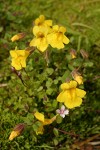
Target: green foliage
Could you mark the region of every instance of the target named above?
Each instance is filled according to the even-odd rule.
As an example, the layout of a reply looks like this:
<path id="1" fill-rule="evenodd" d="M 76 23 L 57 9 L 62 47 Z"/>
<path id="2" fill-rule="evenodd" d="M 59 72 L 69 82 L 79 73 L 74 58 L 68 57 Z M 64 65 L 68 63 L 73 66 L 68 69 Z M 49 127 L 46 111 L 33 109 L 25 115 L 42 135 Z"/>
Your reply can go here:
<path id="1" fill-rule="evenodd" d="M 99 133 L 100 130 L 99 125 L 100 120 L 99 113 L 99 95 L 100 83 L 99 66 L 100 40 L 99 41 L 100 33 L 100 13 L 99 2 L 91 1 L 85 1 L 79 0 L 77 3 L 72 0 L 68 1 L 52 0 L 44 1 L 46 0 L 28 1 L 22 0 L 21 2 L 8 0 L 9 1 L 0 0 L 0 16 L 1 20 L 0 29 L 0 93 L 0 115 L 1 120 L 0 124 L 1 128 L 0 135 L 0 146 L 2 150 L 6 150 L 10 149 L 12 150 L 17 149 L 21 150 L 28 149 L 32 149 L 37 150 L 42 149 L 61 149 L 60 146 L 61 144 L 62 149 L 67 149 L 69 150 L 69 146 L 73 143 L 75 139 L 82 140 L 85 138 Z M 28 46 L 28 44 L 30 41 L 32 26 L 33 20 L 41 14 L 43 14 L 48 18 L 53 19 L 55 23 L 63 24 L 67 28 L 67 32 L 71 42 L 62 52 L 60 51 L 53 50 L 53 55 L 51 55 L 48 66 L 45 61 L 43 55 L 36 51 L 34 52 L 28 61 L 28 64 L 26 70 L 22 72 L 22 76 L 25 86 L 23 85 L 21 80 L 11 71 L 10 67 L 10 63 L 9 50 L 14 49 L 17 44 L 19 49 L 23 49 Z M 58 106 L 56 99 L 59 91 L 59 87 L 61 83 L 65 82 L 66 78 L 71 78 L 70 72 L 76 67 L 80 67 L 80 71 L 83 75 L 84 79 L 84 87 L 82 86 L 87 91 L 87 95 L 81 107 L 76 109 L 71 110 L 69 116 L 62 120 L 60 116 L 57 117 L 57 124 L 53 124 L 45 128 L 45 134 L 36 136 L 35 132 L 40 125 L 38 121 L 34 123 L 34 118 L 33 114 L 37 109 L 41 112 L 45 112 L 48 117 L 52 117 L 56 110 Z M 22 135 L 16 138 L 10 142 L 8 139 L 11 131 L 16 124 L 23 122 L 29 124 L 28 125 Z M 18 32 L 27 32 L 27 37 L 19 42 L 12 43 L 10 40 L 11 37 Z M 78 55 L 76 59 L 72 60 L 69 51 L 71 47 L 77 50 Z M 89 54 L 89 59 L 83 59 L 80 53 L 80 49 L 85 49 Z M 80 136 L 76 137 L 69 134 L 59 131 L 59 129 L 68 133 L 72 132 Z M 33 123 L 32 128 L 30 125 Z"/>

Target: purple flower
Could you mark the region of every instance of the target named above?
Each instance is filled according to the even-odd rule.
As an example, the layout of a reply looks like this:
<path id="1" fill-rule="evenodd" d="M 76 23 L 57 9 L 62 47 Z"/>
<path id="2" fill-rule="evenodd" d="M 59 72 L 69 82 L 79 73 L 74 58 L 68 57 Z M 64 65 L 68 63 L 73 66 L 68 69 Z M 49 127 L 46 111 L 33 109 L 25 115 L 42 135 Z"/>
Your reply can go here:
<path id="1" fill-rule="evenodd" d="M 64 108 L 66 107 L 63 105 L 62 104 L 61 108 L 56 110 L 56 111 L 62 118 L 66 117 L 64 116 L 69 114 L 69 110 Z"/>

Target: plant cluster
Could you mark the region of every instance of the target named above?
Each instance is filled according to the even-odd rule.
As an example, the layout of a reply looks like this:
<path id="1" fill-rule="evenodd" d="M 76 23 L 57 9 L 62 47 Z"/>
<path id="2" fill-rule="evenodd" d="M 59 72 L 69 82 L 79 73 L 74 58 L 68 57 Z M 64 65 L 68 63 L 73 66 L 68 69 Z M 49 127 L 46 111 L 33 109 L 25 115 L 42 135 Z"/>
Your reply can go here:
<path id="1" fill-rule="evenodd" d="M 48 73 L 48 74 L 52 75 L 49 82 L 46 82 L 46 84 L 42 82 L 43 86 L 40 87 L 40 89 L 34 90 L 34 87 L 31 91 L 34 98 L 32 99 L 35 104 L 33 104 L 34 109 L 33 109 L 31 113 L 32 115 L 31 121 L 28 123 L 19 123 L 19 124 L 15 126 L 14 130 L 12 131 L 10 135 L 9 140 L 13 140 L 16 136 L 19 136 L 26 127 L 27 126 L 32 126 L 33 128 L 34 134 L 43 134 L 44 128 L 44 126 L 51 124 L 55 121 L 57 122 L 60 119 L 65 117 L 65 115 L 70 115 L 70 110 L 80 106 L 82 103 L 82 98 L 86 95 L 85 91 L 76 87 L 83 84 L 83 78 L 79 72 L 80 66 L 77 66 L 77 68 L 74 68 L 72 72 L 68 72 L 71 74 L 71 78 L 65 74 L 65 80 L 60 84 L 61 90 L 59 95 L 57 89 L 55 93 L 53 96 L 53 92 L 51 92 L 49 87 L 54 83 L 52 82 L 58 83 L 58 79 L 56 79 L 56 72 L 59 73 L 59 71 L 54 70 L 54 67 L 50 68 L 50 63 L 54 64 L 55 63 L 52 57 L 55 52 L 58 48 L 59 53 L 64 53 L 64 49 L 65 45 L 69 43 L 70 41 L 66 35 L 65 36 L 66 29 L 65 27 L 57 25 L 53 25 L 52 20 L 46 20 L 44 16 L 40 15 L 34 22 L 33 31 L 34 38 L 30 41 L 29 45 L 30 46 L 23 50 L 21 50 L 16 47 L 15 46 L 15 50 L 11 50 L 10 53 L 12 60 L 11 64 L 12 68 L 12 70 L 19 78 L 25 87 L 27 92 L 27 89 L 28 91 L 30 87 L 29 88 L 30 81 L 33 82 L 31 77 L 31 81 L 30 79 L 30 74 L 27 71 L 33 71 L 35 68 L 31 68 L 30 62 L 30 58 L 34 57 L 34 55 L 40 54 L 43 59 L 44 63 L 40 63 L 41 71 L 39 68 L 38 73 L 40 77 L 40 82 L 42 79 L 42 72 L 45 72 L 45 69 Z M 17 41 L 24 38 L 26 36 L 24 33 L 20 33 L 16 35 L 15 35 L 11 38 L 12 42 Z M 70 65 L 71 60 L 76 58 L 76 51 L 72 49 L 70 51 L 70 56 L 69 63 Z M 81 51 L 83 58 L 84 58 L 88 57 L 84 50 Z M 36 93 L 38 96 L 38 91 L 41 91 L 40 97 L 41 98 L 37 99 Z M 26 72 L 28 80 L 26 83 L 24 76 Z M 28 70 L 27 69 L 26 62 L 28 58 L 29 63 L 28 64 Z M 49 107 L 49 113 L 46 113 L 46 111 Z M 59 70 L 61 66 L 59 61 Z M 37 60 L 33 62 L 35 63 L 39 60 Z M 44 81 L 46 79 L 45 75 L 44 77 Z M 67 67 L 64 69 L 67 70 Z M 62 62 L 65 60 L 61 60 Z M 54 80 L 52 79 L 55 78 Z M 49 99 L 50 96 L 50 101 Z"/>

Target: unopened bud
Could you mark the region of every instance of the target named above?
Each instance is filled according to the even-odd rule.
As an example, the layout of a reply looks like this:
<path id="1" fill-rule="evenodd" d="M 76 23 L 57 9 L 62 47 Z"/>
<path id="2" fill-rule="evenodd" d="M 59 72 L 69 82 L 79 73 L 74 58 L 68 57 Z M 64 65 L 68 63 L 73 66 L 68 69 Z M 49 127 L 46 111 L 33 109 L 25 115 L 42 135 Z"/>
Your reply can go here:
<path id="1" fill-rule="evenodd" d="M 86 59 L 89 57 L 88 53 L 84 50 L 82 49 L 81 48 L 80 52 L 83 58 Z"/>
<path id="2" fill-rule="evenodd" d="M 16 125 L 12 132 L 11 133 L 9 137 L 9 140 L 13 140 L 13 139 L 21 134 L 25 127 L 25 124 L 23 123 L 19 123 L 21 124 Z"/>
<path id="3" fill-rule="evenodd" d="M 76 70 L 73 70 L 71 74 L 74 79 L 75 80 L 79 83 L 77 84 L 83 84 L 83 78 L 79 72 L 75 69 Z"/>
<path id="4" fill-rule="evenodd" d="M 25 37 L 27 35 L 24 33 L 19 33 L 15 35 L 11 38 L 12 43 L 13 42 L 16 41 Z"/>
<path id="5" fill-rule="evenodd" d="M 73 48 L 72 50 L 71 48 L 70 53 L 72 59 L 76 58 L 77 53 Z"/>

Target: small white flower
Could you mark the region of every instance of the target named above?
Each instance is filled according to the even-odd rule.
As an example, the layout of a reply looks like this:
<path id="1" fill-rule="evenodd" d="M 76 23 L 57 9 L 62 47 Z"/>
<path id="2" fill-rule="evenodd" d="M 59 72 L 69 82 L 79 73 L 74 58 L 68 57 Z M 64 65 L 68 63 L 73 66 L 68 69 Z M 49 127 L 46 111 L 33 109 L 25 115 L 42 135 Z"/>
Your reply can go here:
<path id="1" fill-rule="evenodd" d="M 62 118 L 66 117 L 64 116 L 69 114 L 69 110 L 64 108 L 66 107 L 63 105 L 62 104 L 61 108 L 56 110 L 56 111 Z"/>

